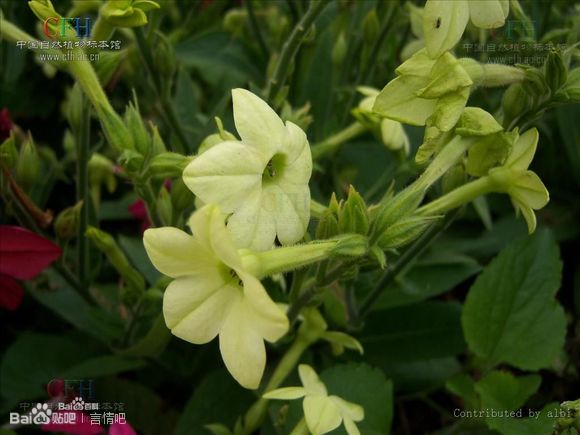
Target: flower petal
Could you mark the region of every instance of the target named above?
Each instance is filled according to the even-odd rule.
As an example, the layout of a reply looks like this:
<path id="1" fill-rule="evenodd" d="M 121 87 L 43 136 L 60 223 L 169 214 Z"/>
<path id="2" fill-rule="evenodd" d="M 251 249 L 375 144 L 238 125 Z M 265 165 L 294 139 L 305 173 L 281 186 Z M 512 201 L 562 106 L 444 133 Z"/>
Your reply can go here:
<path id="1" fill-rule="evenodd" d="M 166 275 L 175 278 L 202 271 L 208 268 L 216 267 L 217 261 L 215 256 L 192 236 L 179 229 L 172 227 L 162 227 L 158 228 L 148 229 L 144 232 L 143 241 L 146 251 L 151 261 L 157 270 Z"/>
<path id="2" fill-rule="evenodd" d="M 260 383 L 266 363 L 266 354 L 264 341 L 255 327 L 255 321 L 252 317 L 254 313 L 241 300 L 233 304 L 220 332 L 220 350 L 225 364 L 228 370 L 240 385 L 249 389 L 256 389 Z"/>
<path id="3" fill-rule="evenodd" d="M 250 274 L 240 271 L 238 273 L 244 284 L 244 299 L 243 303 L 252 311 L 253 326 L 263 338 L 270 342 L 274 342 L 281 338 L 289 329 L 289 323 L 286 315 L 270 297 L 267 293 L 260 281 Z"/>
<path id="4" fill-rule="evenodd" d="M 222 262 L 232 269 L 237 269 L 241 268 L 241 260 L 232 240 L 230 235 L 226 229 L 224 221 L 224 217 L 219 207 L 214 204 L 207 204 L 192 214 L 188 223 L 197 239 Z"/>
<path id="5" fill-rule="evenodd" d="M 303 409 L 308 429 L 315 435 L 325 434 L 335 429 L 341 424 L 342 420 L 337 407 L 327 396 L 309 396 L 307 395 L 303 402 Z"/>
<path id="6" fill-rule="evenodd" d="M 16 310 L 21 304 L 24 296 L 24 290 L 16 280 L 10 276 L 4 274 L 0 274 L 0 308 L 3 308 L 12 311 Z"/>
<path id="7" fill-rule="evenodd" d="M 430 58 L 426 50 L 425 49 L 421 49 L 398 67 L 396 70 L 397 75 L 407 75 L 423 77 L 424 78 L 429 76 L 430 72 L 434 65 L 436 61 Z"/>
<path id="8" fill-rule="evenodd" d="M 428 53 L 432 58 L 436 58 L 456 45 L 460 40 L 469 19 L 469 6 L 467 0 L 428 0 L 425 6 L 423 16 L 423 29 L 425 37 L 426 46 Z"/>
<path id="9" fill-rule="evenodd" d="M 276 232 L 278 239 L 282 245 L 291 245 L 301 240 L 306 232 L 310 216 L 310 191 L 307 185 L 297 185 L 286 183 L 280 185 L 272 184 L 264 186 L 262 196 L 262 204 L 271 210 L 275 220 Z"/>
<path id="10" fill-rule="evenodd" d="M 262 396 L 264 399 L 287 400 L 292 400 L 304 397 L 306 393 L 304 388 L 300 387 L 286 387 L 284 388 L 280 388 L 266 393 Z"/>
<path id="11" fill-rule="evenodd" d="M 59 257 L 62 251 L 59 247 L 49 240 L 33 232 L 21 227 L 5 225 L 0 225 L 0 272 L 18 279 L 27 280 L 34 278 Z"/>
<path id="12" fill-rule="evenodd" d="M 318 376 L 311 366 L 305 364 L 301 364 L 298 368 L 299 376 L 303 385 L 306 390 L 307 395 L 314 396 L 327 396 L 327 390 L 324 384 L 320 380 Z"/>
<path id="13" fill-rule="evenodd" d="M 506 166 L 516 170 L 523 171 L 527 170 L 532 161 L 536 151 L 539 138 L 539 134 L 537 128 L 532 128 L 523 133 L 515 142 L 511 152 L 506 161 Z"/>
<path id="14" fill-rule="evenodd" d="M 435 126 L 443 132 L 450 131 L 457 123 L 461 115 L 469 97 L 469 87 L 465 87 L 460 91 L 448 94 L 438 99 L 433 115 L 429 118 L 429 123 Z"/>
<path id="15" fill-rule="evenodd" d="M 388 83 L 376 98 L 373 108 L 374 112 L 384 117 L 412 125 L 424 125 L 426 120 L 432 113 L 436 106 L 437 100 L 433 99 L 426 99 L 415 96 L 415 92 L 427 85 L 428 79 L 420 77 L 408 76 L 400 76 Z"/>
<path id="16" fill-rule="evenodd" d="M 261 188 L 260 191 L 253 192 L 251 196 L 247 197 L 243 205 L 229 218 L 227 226 L 229 232 L 235 245 L 239 248 L 246 248 L 258 251 L 264 251 L 272 248 L 276 235 L 276 223 L 273 206 L 263 202 L 262 193 Z"/>
<path id="17" fill-rule="evenodd" d="M 347 417 L 343 417 L 343 422 L 348 435 L 360 435 L 360 432 L 355 424 L 351 419 Z"/>
<path id="18" fill-rule="evenodd" d="M 308 183 L 312 173 L 312 161 L 311 150 L 306 135 L 302 129 L 288 120 L 286 124 L 288 132 L 286 146 L 283 152 L 287 155 L 287 159 L 283 173 L 287 177 L 291 177 L 295 183 Z"/>
<path id="19" fill-rule="evenodd" d="M 234 121 L 238 132 L 243 142 L 262 154 L 267 156 L 268 160 L 281 148 L 287 134 L 287 131 L 282 121 L 276 113 L 267 103 L 251 92 L 244 89 L 238 88 L 232 90 Z"/>
<path id="20" fill-rule="evenodd" d="M 503 26 L 505 22 L 506 15 L 504 12 L 504 8 L 500 1 L 496 0 L 469 0 L 469 7 L 471 20 L 476 27 L 487 29 L 495 28 Z"/>
<path id="21" fill-rule="evenodd" d="M 217 203 L 226 214 L 232 212 L 242 204 L 246 196 L 259 187 L 262 180 L 262 175 L 269 158 L 262 158 L 252 149 L 243 143 L 228 141 L 214 146 L 195 158 L 185 169 L 183 173 L 183 180 L 189 189 L 205 203 Z"/>
<path id="22" fill-rule="evenodd" d="M 533 171 L 527 171 L 522 173 L 516 174 L 512 183 L 508 190 L 511 197 L 516 199 L 527 206 L 535 210 L 543 208 L 549 201 L 549 193 L 540 178 Z"/>
<path id="23" fill-rule="evenodd" d="M 218 276 L 197 275 L 184 278 L 179 278 L 170 283 L 165 292 L 163 303 L 163 311 L 166 324 L 176 336 L 194 344 L 203 344 L 212 340 L 219 332 L 227 315 L 235 302 L 241 300 L 242 296 L 241 290 L 228 285 Z"/>
<path id="24" fill-rule="evenodd" d="M 363 407 L 359 405 L 345 400 L 340 397 L 332 395 L 330 398 L 337 406 L 343 417 L 348 417 L 348 418 L 358 422 L 363 420 L 365 415 Z"/>

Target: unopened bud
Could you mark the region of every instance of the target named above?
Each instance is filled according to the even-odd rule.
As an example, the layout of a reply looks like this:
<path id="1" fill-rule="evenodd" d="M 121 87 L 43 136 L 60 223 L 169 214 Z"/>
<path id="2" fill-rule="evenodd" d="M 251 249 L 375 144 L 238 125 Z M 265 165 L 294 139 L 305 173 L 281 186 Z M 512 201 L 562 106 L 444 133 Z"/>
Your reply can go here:
<path id="1" fill-rule="evenodd" d="M 38 179 L 40 171 L 40 159 L 35 145 L 31 135 L 29 134 L 27 139 L 21 147 L 16 168 L 16 177 L 20 184 L 26 189 L 31 187 Z"/>
<path id="2" fill-rule="evenodd" d="M 149 172 L 153 178 L 163 179 L 168 178 L 174 178 L 180 176 L 185 168 L 192 159 L 177 153 L 169 152 L 164 152 L 157 155 L 150 160 L 148 167 Z"/>
<path id="3" fill-rule="evenodd" d="M 18 151 L 17 151 L 14 139 L 14 135 L 11 133 L 9 137 L 0 145 L 0 161 L 4 162 L 8 167 L 13 167 L 16 165 L 18 158 Z"/>
<path id="4" fill-rule="evenodd" d="M 373 233 L 373 237 L 380 237 L 392 226 L 406 216 L 414 212 L 423 199 L 424 193 L 422 189 L 416 188 L 407 188 L 396 195 L 395 197 L 386 199 L 381 205 L 374 220 Z"/>
<path id="5" fill-rule="evenodd" d="M 65 114 L 71 128 L 76 131 L 80 126 L 82 122 L 83 107 L 84 101 L 84 96 L 80 87 L 77 83 L 71 89 L 67 99 L 66 108 Z"/>
<path id="6" fill-rule="evenodd" d="M 67 208 L 60 212 L 54 223 L 55 232 L 58 238 L 62 240 L 66 240 L 74 237 L 77 235 L 80 213 L 83 206 L 83 201 L 79 201 L 76 205 Z"/>
<path id="7" fill-rule="evenodd" d="M 363 25 L 363 35 L 365 43 L 370 46 L 374 43 L 377 38 L 379 33 L 380 27 L 379 19 L 375 9 L 376 8 L 372 8 L 363 20 L 362 27 Z"/>
<path id="8" fill-rule="evenodd" d="M 120 165 L 125 169 L 128 174 L 134 175 L 139 173 L 143 165 L 144 159 L 143 155 L 136 151 L 130 150 L 125 150 L 121 155 L 118 160 Z"/>
<path id="9" fill-rule="evenodd" d="M 508 124 L 526 111 L 530 106 L 532 102 L 532 98 L 526 90 L 523 84 L 515 83 L 510 86 L 504 93 L 502 103 L 502 107 L 504 115 L 504 123 Z"/>
<path id="10" fill-rule="evenodd" d="M 151 151 L 151 156 L 155 156 L 166 151 L 167 150 L 164 142 L 160 135 L 157 126 L 150 122 L 150 127 L 152 136 Z"/>
<path id="11" fill-rule="evenodd" d="M 354 233 L 364 235 L 368 234 L 369 226 L 369 218 L 366 203 L 360 194 L 355 190 L 353 186 L 350 186 L 347 200 L 345 202 L 339 215 L 339 228 L 342 233 Z"/>
<path id="12" fill-rule="evenodd" d="M 173 208 L 169 191 L 162 185 L 157 200 L 157 212 L 161 219 L 161 221 L 167 224 L 171 223 L 172 219 L 173 212 Z"/>
<path id="13" fill-rule="evenodd" d="M 341 32 L 333 46 L 331 56 L 333 65 L 338 66 L 342 65 L 346 55 L 348 45 L 345 37 L 344 32 Z"/>
<path id="14" fill-rule="evenodd" d="M 194 206 L 195 197 L 193 193 L 187 187 L 183 181 L 181 177 L 179 177 L 173 181 L 171 191 L 171 200 L 176 212 L 180 213 Z"/>
<path id="15" fill-rule="evenodd" d="M 357 234 L 344 234 L 335 238 L 337 241 L 336 245 L 331 249 L 330 254 L 331 257 L 359 257 L 365 255 L 368 251 L 368 240 L 365 236 Z"/>
<path id="16" fill-rule="evenodd" d="M 125 114 L 125 122 L 132 137 L 135 148 L 138 152 L 145 156 L 150 152 L 150 148 L 151 140 L 135 104 L 131 103 L 127 107 Z"/>
<path id="17" fill-rule="evenodd" d="M 337 217 L 334 213 L 327 209 L 323 213 L 316 230 L 316 239 L 325 239 L 336 236 L 339 232 L 339 226 Z"/>
<path id="18" fill-rule="evenodd" d="M 554 50 L 549 52 L 544 64 L 544 75 L 547 83 L 552 93 L 555 93 L 567 82 L 568 70 L 562 58 L 562 54 Z"/>

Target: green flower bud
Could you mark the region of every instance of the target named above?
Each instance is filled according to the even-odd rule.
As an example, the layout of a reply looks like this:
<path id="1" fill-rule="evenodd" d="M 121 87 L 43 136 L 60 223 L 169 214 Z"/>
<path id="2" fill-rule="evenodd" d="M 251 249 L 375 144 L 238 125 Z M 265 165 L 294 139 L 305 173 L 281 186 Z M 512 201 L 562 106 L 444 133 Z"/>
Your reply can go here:
<path id="1" fill-rule="evenodd" d="M 573 102 L 577 102 L 580 101 L 580 68 L 575 68 L 569 73 L 567 81 L 561 92 L 565 95 L 566 99 Z"/>
<path id="2" fill-rule="evenodd" d="M 426 217 L 408 216 L 395 223 L 386 229 L 377 240 L 377 244 L 382 250 L 395 249 L 405 245 L 411 242 L 421 235 L 438 217 Z"/>
<path id="3" fill-rule="evenodd" d="M 172 185 L 171 194 L 171 200 L 174 207 L 176 213 L 180 213 L 194 206 L 195 197 L 189 188 L 187 188 L 183 181 L 181 176 L 173 181 Z"/>
<path id="4" fill-rule="evenodd" d="M 155 156 L 166 151 L 167 149 L 164 142 L 159 133 L 157 126 L 150 122 L 150 128 L 152 132 L 151 156 Z"/>
<path id="5" fill-rule="evenodd" d="M 514 83 L 505 92 L 502 101 L 502 107 L 504 115 L 504 122 L 507 126 L 515 119 L 525 112 L 532 105 L 532 98 L 526 90 L 523 84 L 519 83 Z"/>
<path id="6" fill-rule="evenodd" d="M 143 165 L 144 159 L 143 155 L 142 155 L 136 151 L 130 150 L 125 150 L 121 155 L 118 160 L 119 164 L 126 170 L 128 174 L 134 175 L 138 174 L 141 170 Z"/>
<path id="7" fill-rule="evenodd" d="M 160 179 L 173 178 L 180 176 L 187 165 L 192 159 L 177 153 L 165 152 L 155 156 L 149 161 L 148 170 L 152 177 Z"/>
<path id="8" fill-rule="evenodd" d="M 223 28 L 229 33 L 240 38 L 243 34 L 244 30 L 247 26 L 247 22 L 248 18 L 246 10 L 237 8 L 239 9 L 230 9 L 225 15 L 223 19 Z"/>
<path id="9" fill-rule="evenodd" d="M 75 237 L 77 234 L 80 216 L 80 212 L 83 206 L 83 201 L 79 201 L 76 205 L 64 209 L 57 217 L 54 223 L 55 232 L 58 238 L 62 240 L 66 240 Z"/>
<path id="10" fill-rule="evenodd" d="M 350 185 L 348 197 L 339 215 L 339 228 L 342 233 L 355 233 L 365 235 L 368 233 L 369 227 L 369 218 L 366 203 L 359 193 Z"/>
<path id="11" fill-rule="evenodd" d="M 120 116 L 113 110 L 109 107 L 98 105 L 97 104 L 96 109 L 108 142 L 117 152 L 121 152 L 125 150 L 132 150 L 134 147 L 132 135 Z"/>
<path id="12" fill-rule="evenodd" d="M 101 251 L 123 279 L 125 292 L 122 298 L 127 302 L 132 303 L 145 291 L 145 281 L 141 274 L 131 266 L 127 258 L 114 239 L 111 235 L 97 228 L 90 226 L 86 232 L 86 237 L 92 241 L 97 248 Z"/>
<path id="13" fill-rule="evenodd" d="M 21 147 L 16 166 L 16 177 L 20 185 L 27 189 L 31 187 L 35 183 L 39 176 L 40 172 L 40 159 L 32 137 L 29 132 L 28 138 Z"/>
<path id="14" fill-rule="evenodd" d="M 341 32 L 333 46 L 331 56 L 333 65 L 338 66 L 342 65 L 346 55 L 348 45 L 345 37 L 344 32 Z"/>
<path id="15" fill-rule="evenodd" d="M 63 141 L 63 147 L 68 157 L 74 157 L 76 154 L 76 150 L 75 139 L 71 131 L 67 129 L 64 134 Z"/>
<path id="16" fill-rule="evenodd" d="M 339 234 L 339 226 L 337 217 L 334 213 L 327 209 L 326 209 L 323 214 L 318 224 L 316 231 L 316 239 L 325 239 L 333 237 Z"/>
<path id="17" fill-rule="evenodd" d="M 381 269 L 385 269 L 387 262 L 387 260 L 385 252 L 376 245 L 374 245 L 370 248 L 369 252 L 369 256 L 376 261 L 379 265 Z"/>
<path id="18" fill-rule="evenodd" d="M 169 191 L 162 185 L 157 200 L 157 212 L 161 219 L 161 221 L 167 224 L 171 223 L 172 220 L 173 208 Z"/>
<path id="19" fill-rule="evenodd" d="M 373 238 L 381 237 L 390 227 L 400 220 L 414 212 L 423 199 L 424 193 L 422 189 L 410 187 L 398 193 L 395 197 L 386 200 L 381 204 L 374 219 L 372 232 Z"/>
<path id="20" fill-rule="evenodd" d="M 98 153 L 93 153 L 88 163 L 89 177 L 89 184 L 92 196 L 95 204 L 100 204 L 101 190 L 103 185 L 109 193 L 113 193 L 117 187 L 117 179 L 115 175 L 115 166 L 113 162 L 104 156 Z"/>
<path id="21" fill-rule="evenodd" d="M 16 148 L 14 137 L 13 133 L 11 132 L 9 137 L 0 145 L 0 161 L 4 162 L 8 167 L 13 167 L 16 165 L 18 158 L 18 152 Z"/>
<path id="22" fill-rule="evenodd" d="M 305 340 L 309 343 L 313 343 L 320 339 L 328 327 L 326 322 L 320 312 L 316 308 L 308 307 L 302 310 L 303 323 L 300 326 L 298 330 L 298 337 Z"/>
<path id="23" fill-rule="evenodd" d="M 94 63 L 94 68 L 100 82 L 101 83 L 105 84 L 109 83 L 113 76 L 113 75 L 118 68 L 121 62 L 126 56 L 126 50 L 121 50 L 107 51 L 103 50 L 99 52 L 99 61 Z"/>
<path id="24" fill-rule="evenodd" d="M 132 136 L 134 146 L 136 150 L 144 156 L 148 155 L 151 147 L 151 140 L 145 126 L 137 107 L 135 103 L 131 103 L 126 107 L 125 118 L 125 122 L 129 131 Z"/>
<path id="25" fill-rule="evenodd" d="M 76 131 L 82 123 L 83 104 L 84 96 L 80 87 L 77 83 L 71 89 L 69 93 L 66 105 L 65 115 L 72 129 Z"/>
<path id="26" fill-rule="evenodd" d="M 160 73 L 161 77 L 171 78 L 175 73 L 177 66 L 173 44 L 161 33 L 157 33 L 158 41 L 154 53 L 154 57 L 155 69 Z"/>
<path id="27" fill-rule="evenodd" d="M 375 41 L 379 35 L 380 27 L 379 19 L 377 14 L 375 8 L 372 8 L 367 14 L 363 20 L 362 26 L 363 28 L 363 35 L 364 41 L 366 45 L 371 46 Z"/>
<path id="28" fill-rule="evenodd" d="M 549 52 L 544 64 L 544 75 L 547 83 L 552 93 L 555 93 L 567 82 L 568 70 L 562 58 L 562 54 L 554 50 Z"/>

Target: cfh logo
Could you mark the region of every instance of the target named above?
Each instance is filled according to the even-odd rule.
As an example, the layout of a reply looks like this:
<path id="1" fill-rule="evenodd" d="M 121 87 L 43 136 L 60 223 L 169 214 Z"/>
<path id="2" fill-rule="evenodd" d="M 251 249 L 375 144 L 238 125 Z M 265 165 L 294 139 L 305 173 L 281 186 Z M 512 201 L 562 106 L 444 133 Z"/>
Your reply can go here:
<path id="1" fill-rule="evenodd" d="M 49 17 L 44 22 L 43 29 L 44 33 L 48 38 L 53 39 L 64 36 L 69 28 L 73 28 L 76 32 L 78 38 L 90 37 L 91 27 L 91 19 L 87 17 L 83 18 L 79 17 L 72 18 L 56 17 Z"/>

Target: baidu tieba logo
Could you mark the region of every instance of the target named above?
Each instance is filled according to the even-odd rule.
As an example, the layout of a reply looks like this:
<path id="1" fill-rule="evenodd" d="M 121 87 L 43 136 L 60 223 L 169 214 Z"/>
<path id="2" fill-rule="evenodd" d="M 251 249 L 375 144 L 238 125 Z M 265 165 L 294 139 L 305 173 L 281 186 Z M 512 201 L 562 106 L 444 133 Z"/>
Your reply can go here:
<path id="1" fill-rule="evenodd" d="M 42 425 L 47 424 L 51 422 L 51 417 L 53 412 L 46 403 L 38 403 L 34 406 L 33 406 L 30 412 L 26 414 L 20 414 L 16 412 L 11 412 L 9 416 L 9 424 L 22 425 Z"/>

